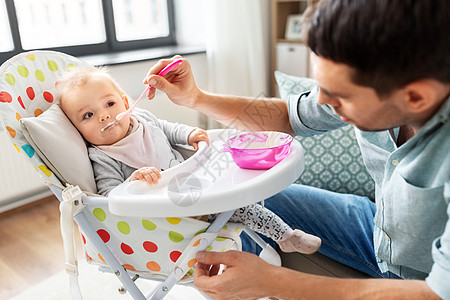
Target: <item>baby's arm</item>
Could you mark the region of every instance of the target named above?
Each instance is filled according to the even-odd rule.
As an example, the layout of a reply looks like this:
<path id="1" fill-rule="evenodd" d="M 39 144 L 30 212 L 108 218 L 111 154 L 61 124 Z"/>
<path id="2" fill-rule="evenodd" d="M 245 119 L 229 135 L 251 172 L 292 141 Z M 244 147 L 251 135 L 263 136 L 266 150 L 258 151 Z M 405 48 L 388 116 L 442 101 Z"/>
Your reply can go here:
<path id="1" fill-rule="evenodd" d="M 208 145 L 209 143 L 209 138 L 207 133 L 205 130 L 198 128 L 196 128 L 190 133 L 188 137 L 188 141 L 189 145 L 193 146 L 195 151 L 199 150 L 198 149 L 198 143 L 201 141 L 205 141 Z"/>
<path id="2" fill-rule="evenodd" d="M 91 162 L 96 183 L 97 187 L 97 193 L 101 195 L 107 196 L 112 189 L 118 185 L 125 181 L 127 175 L 125 174 L 121 164 L 117 161 L 108 156 L 100 150 L 96 148 L 90 147 L 88 151 Z"/>
<path id="3" fill-rule="evenodd" d="M 156 168 L 152 167 L 144 167 L 139 169 L 132 173 L 130 177 L 129 181 L 136 181 L 134 180 L 146 181 L 148 185 L 150 185 L 157 184 L 159 180 L 162 177 L 160 173 Z"/>

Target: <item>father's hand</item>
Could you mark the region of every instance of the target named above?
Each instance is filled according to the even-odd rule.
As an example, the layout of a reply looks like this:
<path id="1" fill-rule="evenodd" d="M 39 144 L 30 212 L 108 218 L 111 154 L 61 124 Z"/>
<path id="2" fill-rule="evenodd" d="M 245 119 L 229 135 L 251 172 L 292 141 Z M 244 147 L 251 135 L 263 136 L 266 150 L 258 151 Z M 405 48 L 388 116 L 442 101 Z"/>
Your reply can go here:
<path id="1" fill-rule="evenodd" d="M 270 270 L 275 267 L 267 263 L 255 255 L 246 252 L 230 251 L 224 252 L 201 252 L 197 253 L 197 258 L 198 262 L 195 270 L 194 283 L 196 287 L 211 297 L 218 300 L 225 299 L 229 300 L 236 299 L 256 299 L 270 295 L 270 278 Z M 220 264 L 228 266 L 221 275 L 217 275 Z"/>
<path id="2" fill-rule="evenodd" d="M 153 99 L 155 95 L 156 89 L 160 90 L 165 93 L 166 93 L 170 100 L 176 104 L 193 108 L 197 94 L 200 92 L 195 82 L 189 61 L 177 55 L 169 59 L 164 59 L 160 60 L 152 67 L 150 69 L 144 79 L 144 84 L 149 84 L 153 86 L 148 93 L 148 99 Z M 179 59 L 182 59 L 182 63 L 170 71 L 163 77 L 155 75 L 166 66 L 172 62 Z"/>

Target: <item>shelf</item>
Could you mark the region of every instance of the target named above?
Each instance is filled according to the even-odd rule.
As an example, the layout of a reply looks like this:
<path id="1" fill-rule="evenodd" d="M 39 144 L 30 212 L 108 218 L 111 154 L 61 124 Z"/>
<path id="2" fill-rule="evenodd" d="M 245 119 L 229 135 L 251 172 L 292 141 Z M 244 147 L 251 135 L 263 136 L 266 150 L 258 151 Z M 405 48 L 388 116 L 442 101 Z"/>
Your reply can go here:
<path id="1" fill-rule="evenodd" d="M 276 43 L 291 43 L 296 44 L 300 43 L 301 44 L 305 44 L 305 41 L 302 39 L 295 40 L 289 39 L 278 39 L 277 38 Z"/>
<path id="2" fill-rule="evenodd" d="M 309 2 L 309 0 L 278 0 L 277 2 L 281 3 L 292 2 Z"/>
<path id="3" fill-rule="evenodd" d="M 317 0 L 271 0 L 271 18 L 272 36 L 271 41 L 272 65 L 271 69 L 272 75 L 272 89 L 271 93 L 273 97 L 277 95 L 277 86 L 273 74 L 275 70 L 283 71 L 284 67 L 286 72 L 292 72 L 294 68 L 301 68 L 301 76 L 310 76 L 309 55 L 303 51 L 297 49 L 297 45 L 307 45 L 304 39 L 297 39 L 293 40 L 285 38 L 286 25 L 288 16 L 293 15 L 303 14 L 307 8 L 317 2 Z M 290 51 L 280 54 L 283 56 L 290 55 L 289 59 L 296 60 L 292 67 L 286 68 L 287 65 L 283 59 L 278 52 L 277 47 L 280 44 L 290 44 L 297 50 Z M 281 65 L 277 65 L 277 63 L 283 62 Z M 283 47 L 279 49 L 286 51 Z M 297 54 L 299 53 L 303 54 L 300 56 Z"/>

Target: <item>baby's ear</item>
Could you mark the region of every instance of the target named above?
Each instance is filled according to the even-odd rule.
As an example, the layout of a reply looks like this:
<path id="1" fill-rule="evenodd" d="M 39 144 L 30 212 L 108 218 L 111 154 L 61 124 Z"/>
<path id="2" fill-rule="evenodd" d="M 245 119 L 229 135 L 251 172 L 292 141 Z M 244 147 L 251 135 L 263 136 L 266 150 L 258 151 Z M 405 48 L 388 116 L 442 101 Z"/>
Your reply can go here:
<path id="1" fill-rule="evenodd" d="M 128 109 L 129 109 L 129 103 L 128 99 L 126 95 L 122 93 L 122 98 L 125 104 L 125 108 Z"/>

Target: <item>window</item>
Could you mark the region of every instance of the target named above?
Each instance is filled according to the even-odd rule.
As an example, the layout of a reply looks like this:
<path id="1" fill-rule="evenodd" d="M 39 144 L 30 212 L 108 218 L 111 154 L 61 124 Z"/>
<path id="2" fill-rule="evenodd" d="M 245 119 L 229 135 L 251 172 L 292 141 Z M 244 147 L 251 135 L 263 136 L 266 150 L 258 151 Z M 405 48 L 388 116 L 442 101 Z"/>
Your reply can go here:
<path id="1" fill-rule="evenodd" d="M 167 11 L 167 5 L 166 1 L 156 0 L 113 0 L 113 9 L 114 15 L 116 36 L 118 41 L 123 41 L 138 40 L 161 37 L 169 35 L 169 27 Z"/>
<path id="2" fill-rule="evenodd" d="M 45 1 L 25 0 L 14 0 L 15 9 L 17 17 L 21 43 L 24 50 L 48 48 L 101 43 L 106 41 L 106 37 L 102 9 L 102 4 L 100 0 L 72 1 L 58 0 Z"/>
<path id="3" fill-rule="evenodd" d="M 173 9 L 172 0 L 31 0 L 0 0 L 0 63 L 20 52 L 38 49 L 47 49 L 59 51 L 74 55 L 85 55 L 138 49 L 159 46 L 175 45 L 173 30 Z"/>
<path id="4" fill-rule="evenodd" d="M 3 52 L 12 51 L 14 48 L 10 27 L 7 14 L 5 2 L 1 2 L 0 5 L 0 52 Z"/>

